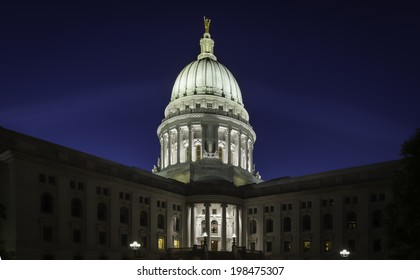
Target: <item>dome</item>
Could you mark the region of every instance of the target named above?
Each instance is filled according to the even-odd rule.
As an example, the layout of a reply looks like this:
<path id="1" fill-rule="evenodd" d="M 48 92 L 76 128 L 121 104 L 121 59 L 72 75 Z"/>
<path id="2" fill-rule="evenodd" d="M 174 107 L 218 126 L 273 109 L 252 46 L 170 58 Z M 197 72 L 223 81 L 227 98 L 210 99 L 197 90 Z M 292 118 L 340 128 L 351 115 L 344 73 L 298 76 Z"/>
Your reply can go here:
<path id="1" fill-rule="evenodd" d="M 172 92 L 171 101 L 187 96 L 196 95 L 213 95 L 227 98 L 238 103 L 238 104 L 243 105 L 241 92 L 238 83 L 230 71 L 222 64 L 209 57 L 205 57 L 189 64 L 180 72 L 174 84 Z"/>
<path id="2" fill-rule="evenodd" d="M 197 60 L 192 62 L 185 67 L 184 68 L 177 77 L 172 90 L 171 101 L 173 101 L 187 96 L 200 95 L 212 95 L 226 98 L 243 106 L 241 91 L 236 80 L 232 74 L 223 64 L 219 63 L 213 53 L 214 42 L 211 38 L 210 34 L 206 32 L 200 42 L 201 48 L 201 52 L 198 56 Z"/>

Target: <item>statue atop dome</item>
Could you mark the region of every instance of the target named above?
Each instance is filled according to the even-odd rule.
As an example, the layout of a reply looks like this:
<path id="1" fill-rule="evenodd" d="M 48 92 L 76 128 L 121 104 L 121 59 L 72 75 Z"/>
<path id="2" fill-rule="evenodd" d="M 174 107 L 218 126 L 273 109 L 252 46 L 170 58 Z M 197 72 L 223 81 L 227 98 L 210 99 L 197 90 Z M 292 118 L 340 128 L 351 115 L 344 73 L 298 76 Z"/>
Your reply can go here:
<path id="1" fill-rule="evenodd" d="M 210 26 L 211 20 L 207 18 L 204 16 L 204 21 L 205 33 L 209 33 Z"/>

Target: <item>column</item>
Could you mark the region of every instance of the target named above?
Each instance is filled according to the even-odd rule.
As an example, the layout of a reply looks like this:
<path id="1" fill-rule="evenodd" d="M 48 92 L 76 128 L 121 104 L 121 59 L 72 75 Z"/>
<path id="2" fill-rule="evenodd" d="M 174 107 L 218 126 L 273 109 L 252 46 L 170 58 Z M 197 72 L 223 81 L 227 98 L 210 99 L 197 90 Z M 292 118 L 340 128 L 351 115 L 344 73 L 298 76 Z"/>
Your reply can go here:
<path id="1" fill-rule="evenodd" d="M 180 162 L 181 157 L 180 157 L 182 141 L 182 130 L 178 125 L 177 127 L 177 134 L 178 138 L 177 143 L 177 163 L 181 163 Z"/>
<path id="2" fill-rule="evenodd" d="M 249 165 L 248 150 L 248 137 L 245 133 L 245 164 L 244 168 L 249 171 L 249 167 L 248 163 Z"/>
<path id="3" fill-rule="evenodd" d="M 172 165 L 172 137 L 173 133 L 172 130 L 169 130 L 169 134 L 168 145 L 169 146 L 168 153 L 168 164 L 171 165 Z"/>
<path id="4" fill-rule="evenodd" d="M 241 148 L 242 140 L 242 136 L 241 138 L 242 134 L 240 130 L 238 133 L 238 148 L 237 146 L 238 150 L 238 167 L 241 167 L 242 169 L 242 153 Z"/>
<path id="5" fill-rule="evenodd" d="M 191 217 L 190 224 L 190 239 L 191 247 L 195 245 L 195 206 L 196 205 L 192 204 L 190 206 L 190 219 Z"/>
<path id="6" fill-rule="evenodd" d="M 204 204 L 205 208 L 205 214 L 206 230 L 207 236 L 208 234 L 207 241 L 207 249 L 209 246 L 211 234 L 210 229 L 210 203 L 206 203 Z"/>
<path id="7" fill-rule="evenodd" d="M 157 167 L 161 169 L 157 171 L 161 171 L 164 167 L 164 141 L 162 135 L 160 138 L 161 151 L 160 160 L 160 166 Z M 158 164 L 159 166 L 159 163 Z"/>
<path id="8" fill-rule="evenodd" d="M 191 124 L 189 124 L 189 137 L 190 135 L 189 140 L 190 138 L 189 142 L 189 146 L 190 152 L 189 161 L 192 162 L 193 154 L 193 146 L 194 136 L 194 132 L 193 128 Z"/>
<path id="9" fill-rule="evenodd" d="M 239 218 L 240 213 L 238 205 L 237 207 L 236 205 L 235 222 L 235 233 L 237 237 L 236 242 L 237 246 L 240 246 L 241 242 L 240 244 L 241 241 L 239 229 L 239 220 L 240 216 Z"/>
<path id="10" fill-rule="evenodd" d="M 232 164 L 231 147 L 231 128 L 229 125 L 228 130 L 228 135 L 227 144 L 228 160 L 228 164 Z"/>
<path id="11" fill-rule="evenodd" d="M 226 243 L 226 209 L 227 205 L 225 204 L 221 204 L 222 210 L 222 222 L 221 226 L 222 230 L 221 229 L 222 243 L 222 251 L 226 251 L 227 248 Z"/>

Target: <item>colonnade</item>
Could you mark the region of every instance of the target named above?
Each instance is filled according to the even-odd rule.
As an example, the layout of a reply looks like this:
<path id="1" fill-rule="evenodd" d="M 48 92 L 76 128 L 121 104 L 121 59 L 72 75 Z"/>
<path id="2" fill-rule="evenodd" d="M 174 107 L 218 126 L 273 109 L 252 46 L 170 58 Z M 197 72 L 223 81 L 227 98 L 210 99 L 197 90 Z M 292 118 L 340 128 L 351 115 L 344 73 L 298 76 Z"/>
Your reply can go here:
<path id="1" fill-rule="evenodd" d="M 189 124 L 187 125 L 180 125 L 164 131 L 160 133 L 161 156 L 160 168 L 164 169 L 168 166 L 186 162 L 195 162 L 205 157 L 218 158 L 224 163 L 240 167 L 253 173 L 253 150 L 254 140 L 246 132 L 231 127 L 215 125 Z"/>
<path id="2" fill-rule="evenodd" d="M 240 246 L 242 243 L 241 237 L 242 227 L 242 209 L 238 206 L 222 203 L 223 204 L 215 203 L 206 203 L 198 204 L 188 204 L 188 228 L 187 232 L 188 236 L 188 246 L 191 247 L 195 245 L 199 245 L 204 243 L 204 239 L 207 238 L 206 243 L 210 248 L 208 249 L 226 251 L 231 249 L 233 233 L 236 235 L 236 245 Z"/>

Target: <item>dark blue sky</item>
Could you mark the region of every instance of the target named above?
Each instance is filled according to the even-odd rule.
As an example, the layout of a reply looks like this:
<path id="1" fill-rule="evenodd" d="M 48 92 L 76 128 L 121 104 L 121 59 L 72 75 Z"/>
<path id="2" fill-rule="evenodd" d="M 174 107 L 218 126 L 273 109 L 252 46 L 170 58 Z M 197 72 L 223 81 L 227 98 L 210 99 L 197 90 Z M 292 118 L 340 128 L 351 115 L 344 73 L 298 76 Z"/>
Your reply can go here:
<path id="1" fill-rule="evenodd" d="M 257 169 L 266 180 L 278 177 L 303 175 L 399 158 L 400 145 L 420 126 L 420 38 L 419 9 L 407 2 L 395 1 L 391 4 L 378 1 L 257 1 L 250 3 L 243 1 L 148 2 L 138 1 L 130 3 L 121 1 L 88 3 L 84 1 L 28 2 L 0 3 L 0 126 L 124 164 L 150 170 L 160 154 L 156 131 L 170 98 L 173 83 L 183 67 L 195 59 L 199 52 L 199 40 L 203 33 L 202 19 L 204 15 L 212 19 L 210 31 L 215 42 L 215 53 L 219 61 L 231 70 L 240 85 L 245 105 L 257 136 L 254 156 Z"/>

